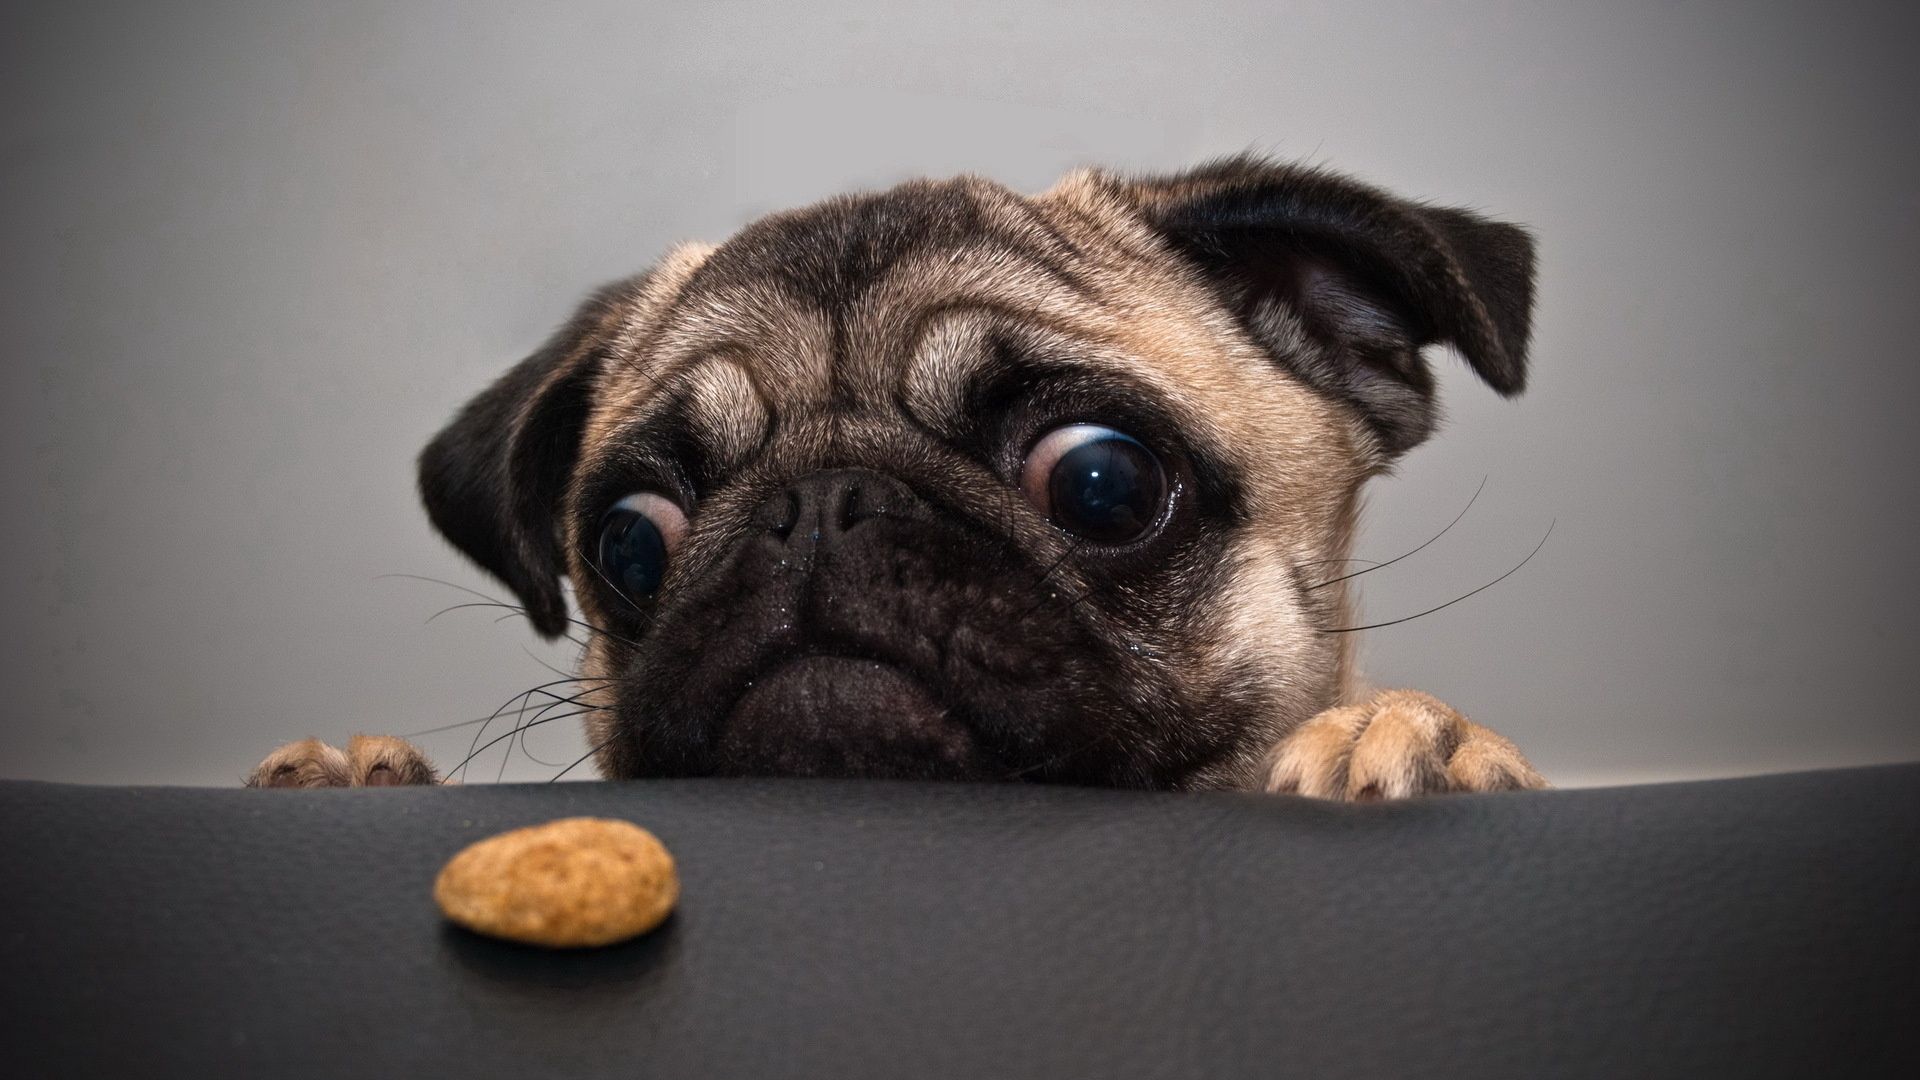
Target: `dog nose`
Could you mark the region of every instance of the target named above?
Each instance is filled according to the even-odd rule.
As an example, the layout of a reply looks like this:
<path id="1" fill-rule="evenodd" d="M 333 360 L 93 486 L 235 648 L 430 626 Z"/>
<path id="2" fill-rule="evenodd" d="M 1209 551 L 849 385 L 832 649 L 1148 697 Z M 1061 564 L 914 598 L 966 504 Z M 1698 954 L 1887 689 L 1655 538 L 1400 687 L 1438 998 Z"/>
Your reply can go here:
<path id="1" fill-rule="evenodd" d="M 922 516 L 923 502 L 905 483 L 894 477 L 867 469 L 845 468 L 820 471 L 801 477 L 767 500 L 755 514 L 755 523 L 790 545 L 818 546 L 829 543 L 868 520 L 889 517 L 901 518 Z"/>

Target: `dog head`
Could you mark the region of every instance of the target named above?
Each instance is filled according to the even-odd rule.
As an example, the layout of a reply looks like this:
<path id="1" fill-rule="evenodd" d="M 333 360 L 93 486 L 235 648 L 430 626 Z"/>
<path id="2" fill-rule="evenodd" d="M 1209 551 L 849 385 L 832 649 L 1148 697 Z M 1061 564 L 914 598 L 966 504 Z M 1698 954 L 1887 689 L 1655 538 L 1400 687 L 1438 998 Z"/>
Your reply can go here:
<path id="1" fill-rule="evenodd" d="M 1533 253 L 1524 231 L 1462 211 L 1417 205 L 1327 173 L 1238 157 L 1175 176 L 1137 178 L 1085 170 L 1032 198 L 971 177 L 843 198 L 757 221 L 718 247 L 682 246 L 649 272 L 599 291 L 549 343 L 472 401 L 421 455 L 421 489 L 433 522 L 456 546 L 512 589 L 542 634 L 584 633 L 582 695 L 601 772 L 612 777 L 751 773 L 1032 779 L 1146 787 L 1222 787 L 1246 782 L 1261 752 L 1300 721 L 1335 702 L 1347 673 L 1343 586 L 1320 588 L 1348 551 L 1360 485 L 1433 430 L 1434 380 L 1421 348 L 1448 343 L 1500 394 L 1523 388 Z M 581 613 L 569 620 L 563 577 Z"/>

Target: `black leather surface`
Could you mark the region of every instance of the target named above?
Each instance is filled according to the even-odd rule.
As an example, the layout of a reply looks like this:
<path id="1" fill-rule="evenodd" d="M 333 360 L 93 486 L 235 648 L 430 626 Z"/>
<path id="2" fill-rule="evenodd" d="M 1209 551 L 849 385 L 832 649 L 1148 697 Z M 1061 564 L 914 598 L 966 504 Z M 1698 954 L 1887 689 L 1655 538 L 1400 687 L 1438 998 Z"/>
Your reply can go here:
<path id="1" fill-rule="evenodd" d="M 1916 1075 L 1920 987 L 1920 765 L 1642 788 L 1446 798 L 1358 808 L 1253 796 L 1146 795 L 1009 786 L 710 781 L 296 792 L 0 785 L 0 1068 L 10 1075 L 355 1076 L 1519 1076 Z M 473 838 L 574 813 L 627 817 L 657 832 L 677 855 L 685 885 L 680 911 L 649 939 L 593 954 L 550 954 L 475 938 L 441 924 L 428 891 L 441 862 Z"/>

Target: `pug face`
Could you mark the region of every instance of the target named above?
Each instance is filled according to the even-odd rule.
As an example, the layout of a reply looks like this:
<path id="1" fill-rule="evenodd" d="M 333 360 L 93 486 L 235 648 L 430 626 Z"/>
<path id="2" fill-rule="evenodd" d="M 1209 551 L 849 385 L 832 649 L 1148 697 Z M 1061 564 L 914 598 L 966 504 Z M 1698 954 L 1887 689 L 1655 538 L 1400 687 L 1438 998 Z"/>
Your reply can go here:
<path id="1" fill-rule="evenodd" d="M 980 178 L 914 183 L 761 219 L 717 247 L 682 246 L 647 273 L 601 290 L 550 343 L 473 401 L 421 456 L 421 488 L 433 522 L 459 548 L 512 589 L 541 633 L 579 635 L 589 738 L 606 777 L 760 774 L 1029 780 L 1182 789 L 1257 785 L 1262 755 L 1306 719 L 1341 702 L 1349 670 L 1345 587 L 1338 583 L 1362 483 L 1431 432 L 1434 384 L 1421 347 L 1448 342 L 1500 393 L 1521 389 L 1532 269 L 1525 233 L 1463 212 L 1417 206 L 1329 174 L 1240 157 L 1167 178 L 1075 173 L 1042 195 L 1022 196 Z M 569 619 L 563 577 L 579 610 Z"/>

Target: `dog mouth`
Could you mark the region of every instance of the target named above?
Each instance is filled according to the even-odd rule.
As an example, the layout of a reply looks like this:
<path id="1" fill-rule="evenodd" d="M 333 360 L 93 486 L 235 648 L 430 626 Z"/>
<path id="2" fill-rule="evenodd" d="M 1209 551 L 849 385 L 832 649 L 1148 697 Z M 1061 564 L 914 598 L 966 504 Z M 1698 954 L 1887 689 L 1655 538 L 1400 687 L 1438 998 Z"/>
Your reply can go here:
<path id="1" fill-rule="evenodd" d="M 1185 728 L 1165 732 L 1153 722 L 1164 682 L 1100 631 L 1097 605 L 1036 602 L 1032 583 L 1049 572 L 973 519 L 933 507 L 884 474 L 841 471 L 806 478 L 764 505 L 765 518 L 699 577 L 663 600 L 619 670 L 619 699 L 607 771 L 618 776 L 797 776 L 1076 782 L 1142 787 L 1188 762 Z"/>
<path id="2" fill-rule="evenodd" d="M 714 734 L 714 747 L 725 771 L 752 774 L 891 777 L 907 778 L 987 776 L 992 764 L 970 724 L 929 684 L 902 666 L 870 656 L 829 652 L 813 652 L 779 659 L 747 679 Z"/>

